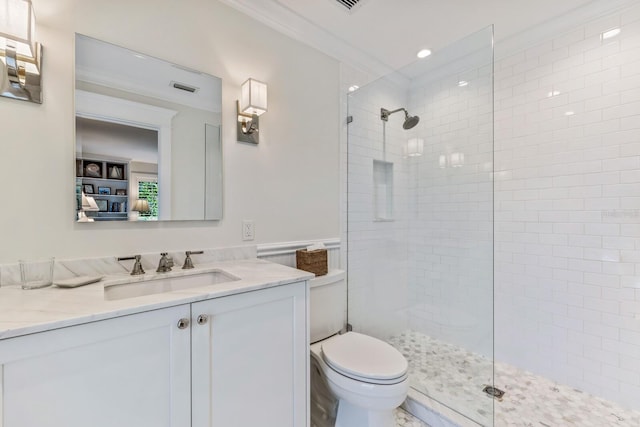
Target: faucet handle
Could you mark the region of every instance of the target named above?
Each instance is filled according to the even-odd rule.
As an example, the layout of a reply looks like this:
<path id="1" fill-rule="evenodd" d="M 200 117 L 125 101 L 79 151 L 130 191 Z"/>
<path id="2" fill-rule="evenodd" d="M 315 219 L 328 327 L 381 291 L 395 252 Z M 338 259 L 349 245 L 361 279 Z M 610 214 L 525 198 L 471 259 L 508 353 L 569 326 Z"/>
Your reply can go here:
<path id="1" fill-rule="evenodd" d="M 194 267 L 192 260 L 190 256 L 190 255 L 194 254 L 203 254 L 203 253 L 202 249 L 201 251 L 187 251 L 185 252 L 186 256 L 182 269 L 193 269 Z"/>
<path id="2" fill-rule="evenodd" d="M 168 254 L 167 252 L 160 253 L 161 257 L 165 259 L 168 267 L 172 267 L 174 266 L 173 257 Z"/>
<path id="3" fill-rule="evenodd" d="M 167 252 L 162 252 L 164 253 L 160 253 L 161 256 L 158 267 L 155 272 L 167 272 L 171 271 L 171 267 L 173 267 L 174 266 L 173 259 L 170 255 L 169 257 Z"/>
<path id="4" fill-rule="evenodd" d="M 145 272 L 142 267 L 141 262 L 141 255 L 135 255 L 134 256 L 122 257 L 118 257 L 117 260 L 118 261 L 132 260 L 136 260 L 135 261 L 134 265 L 130 274 L 133 275 L 140 275 L 145 274 Z"/>
<path id="5" fill-rule="evenodd" d="M 135 255 L 135 262 L 132 270 L 131 275 L 138 275 L 145 274 L 145 272 L 142 267 L 141 262 L 141 255 Z"/>

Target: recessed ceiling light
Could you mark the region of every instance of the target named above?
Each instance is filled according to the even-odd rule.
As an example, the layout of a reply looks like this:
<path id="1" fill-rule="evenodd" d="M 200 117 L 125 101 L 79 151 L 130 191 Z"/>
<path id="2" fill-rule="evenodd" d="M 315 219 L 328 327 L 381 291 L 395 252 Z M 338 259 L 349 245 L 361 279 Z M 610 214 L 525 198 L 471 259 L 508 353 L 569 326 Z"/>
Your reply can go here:
<path id="1" fill-rule="evenodd" d="M 602 33 L 601 35 L 601 39 L 604 40 L 615 37 L 616 36 L 620 34 L 621 30 L 620 28 L 615 28 L 610 30 L 609 30 Z"/>
<path id="2" fill-rule="evenodd" d="M 548 92 L 547 97 L 552 98 L 550 97 L 554 97 L 560 95 L 561 92 L 557 91 L 558 90 L 555 90 Z"/>
<path id="3" fill-rule="evenodd" d="M 458 82 L 458 86 L 461 87 L 463 87 L 468 86 L 469 82 L 464 80 L 462 80 Z"/>
<path id="4" fill-rule="evenodd" d="M 417 57 L 423 59 L 421 58 L 425 58 L 431 55 L 431 53 L 432 53 L 430 49 L 422 49 L 417 53 Z"/>
<path id="5" fill-rule="evenodd" d="M 575 115 L 575 112 L 573 111 L 569 111 L 565 112 L 566 117 L 567 116 L 570 116 Z"/>
<path id="6" fill-rule="evenodd" d="M 358 88 L 359 90 L 359 86 L 357 85 L 353 85 L 348 88 L 349 93 L 350 92 L 353 92 L 357 90 Z"/>

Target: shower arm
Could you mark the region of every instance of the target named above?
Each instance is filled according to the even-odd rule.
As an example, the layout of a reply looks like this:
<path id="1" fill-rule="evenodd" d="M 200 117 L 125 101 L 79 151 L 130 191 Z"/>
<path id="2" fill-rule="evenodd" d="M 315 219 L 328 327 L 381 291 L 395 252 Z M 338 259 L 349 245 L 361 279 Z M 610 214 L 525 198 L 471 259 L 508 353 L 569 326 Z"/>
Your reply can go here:
<path id="1" fill-rule="evenodd" d="M 390 111 L 384 108 L 381 108 L 381 114 L 380 118 L 384 121 L 388 121 L 389 116 L 394 113 L 401 111 L 404 111 L 405 115 L 405 117 L 408 117 L 408 113 L 406 109 L 404 108 L 399 108 L 395 110 Z"/>

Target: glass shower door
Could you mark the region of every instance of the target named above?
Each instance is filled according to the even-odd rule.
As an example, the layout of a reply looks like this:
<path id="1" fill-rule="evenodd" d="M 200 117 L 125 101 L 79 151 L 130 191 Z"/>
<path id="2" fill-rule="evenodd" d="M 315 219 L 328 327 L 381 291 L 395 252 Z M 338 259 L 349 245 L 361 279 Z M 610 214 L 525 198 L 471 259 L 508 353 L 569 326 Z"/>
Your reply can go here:
<path id="1" fill-rule="evenodd" d="M 493 384 L 493 32 L 490 27 L 357 90 L 348 96 L 348 113 L 353 119 L 348 128 L 347 167 L 347 247 L 349 298 L 349 322 L 355 330 L 390 342 L 406 356 L 410 363 L 411 398 L 428 406 L 436 402 L 450 409 L 455 416 L 483 425 L 493 425 L 493 398 L 482 391 Z"/>

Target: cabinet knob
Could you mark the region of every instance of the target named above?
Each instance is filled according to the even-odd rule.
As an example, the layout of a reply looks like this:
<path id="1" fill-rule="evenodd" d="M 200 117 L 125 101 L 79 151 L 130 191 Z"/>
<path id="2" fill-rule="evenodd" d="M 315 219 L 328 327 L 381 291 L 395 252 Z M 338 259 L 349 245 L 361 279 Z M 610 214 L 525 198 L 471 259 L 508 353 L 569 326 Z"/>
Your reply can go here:
<path id="1" fill-rule="evenodd" d="M 199 325 L 203 325 L 207 323 L 208 319 L 208 316 L 203 314 L 202 314 L 197 317 L 197 322 Z"/>
<path id="2" fill-rule="evenodd" d="M 180 329 L 186 329 L 189 325 L 189 319 L 185 318 L 182 318 L 178 321 L 177 326 Z"/>

